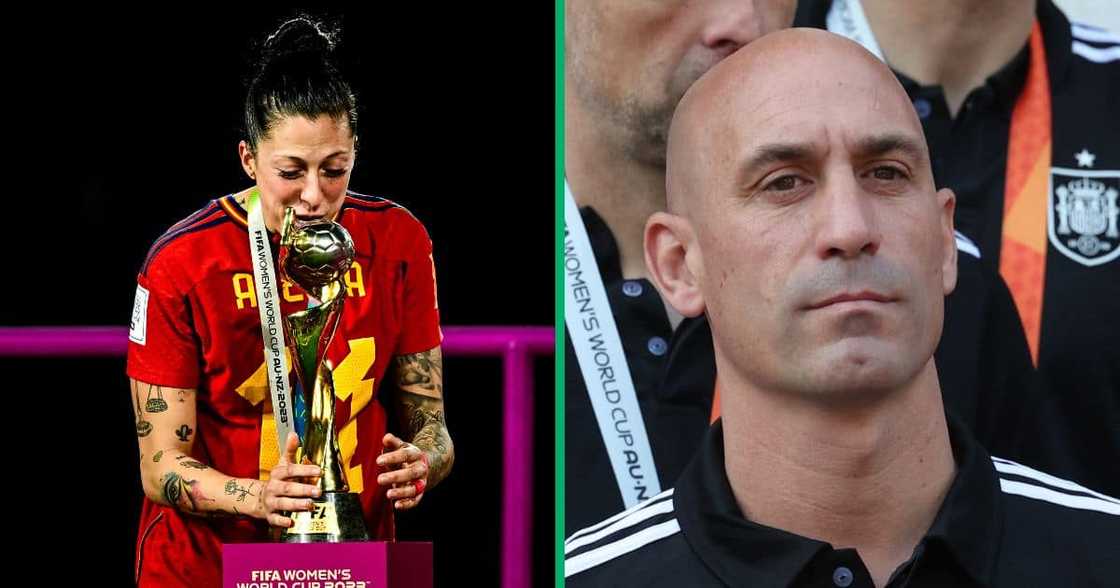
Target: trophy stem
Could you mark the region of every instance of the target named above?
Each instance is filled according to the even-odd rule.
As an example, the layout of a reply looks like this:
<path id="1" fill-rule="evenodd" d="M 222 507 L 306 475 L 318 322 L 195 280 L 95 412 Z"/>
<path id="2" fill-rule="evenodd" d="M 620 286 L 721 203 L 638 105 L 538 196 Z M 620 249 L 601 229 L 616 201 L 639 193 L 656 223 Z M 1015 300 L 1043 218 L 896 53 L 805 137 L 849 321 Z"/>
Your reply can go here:
<path id="1" fill-rule="evenodd" d="M 349 486 L 343 470 L 334 423 L 335 410 L 333 380 L 331 368 L 325 364 L 320 366 L 319 374 L 315 381 L 305 445 L 305 453 L 312 462 L 320 466 L 322 470 L 318 485 L 323 492 L 349 492 Z"/>
<path id="2" fill-rule="evenodd" d="M 362 541 L 369 539 L 362 512 L 359 494 L 348 492 L 349 488 L 341 463 L 334 423 L 334 396 L 332 371 L 325 361 L 321 366 L 315 383 L 305 445 L 305 456 L 323 469 L 317 485 L 324 493 L 318 498 L 313 500 L 315 507 L 311 512 L 293 513 L 292 517 L 295 524 L 284 533 L 284 542 L 293 543 Z"/>

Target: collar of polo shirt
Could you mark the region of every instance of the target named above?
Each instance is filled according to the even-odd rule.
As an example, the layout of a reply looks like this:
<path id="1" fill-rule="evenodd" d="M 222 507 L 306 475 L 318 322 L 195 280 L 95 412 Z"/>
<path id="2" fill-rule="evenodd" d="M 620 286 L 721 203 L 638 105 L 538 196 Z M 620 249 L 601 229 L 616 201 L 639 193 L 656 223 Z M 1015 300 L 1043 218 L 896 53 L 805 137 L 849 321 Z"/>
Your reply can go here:
<path id="1" fill-rule="evenodd" d="M 675 491 L 676 509 L 681 531 L 695 552 L 724 583 L 737 586 L 788 585 L 797 579 L 822 573 L 829 575 L 844 562 L 858 562 L 858 556 L 850 549 L 833 549 L 829 544 L 749 521 L 744 517 L 735 500 L 725 473 L 722 422 L 717 422 L 711 429 L 698 456 L 682 474 Z M 913 557 L 898 568 L 898 573 L 911 573 L 911 568 L 926 569 L 932 557 L 938 569 L 955 568 L 953 577 L 966 577 L 981 585 L 992 585 L 1002 527 L 999 483 L 989 455 L 951 415 L 948 427 L 958 472 L 931 527 L 915 550 Z"/>

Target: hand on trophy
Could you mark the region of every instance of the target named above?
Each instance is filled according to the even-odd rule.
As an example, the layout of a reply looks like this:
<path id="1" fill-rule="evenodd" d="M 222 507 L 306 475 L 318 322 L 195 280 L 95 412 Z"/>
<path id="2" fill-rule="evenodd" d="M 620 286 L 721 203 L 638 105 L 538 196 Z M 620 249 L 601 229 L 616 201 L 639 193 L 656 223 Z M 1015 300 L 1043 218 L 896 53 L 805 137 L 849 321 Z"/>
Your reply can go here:
<path id="1" fill-rule="evenodd" d="M 285 450 L 277 464 L 271 471 L 270 477 L 259 497 L 257 517 L 266 519 L 272 527 L 289 528 L 294 523 L 285 513 L 297 511 L 310 511 L 314 507 L 310 497 L 319 497 L 320 491 L 313 481 L 322 473 L 318 466 L 296 463 L 296 452 L 299 446 L 298 436 L 294 432 L 290 432 L 286 441 Z"/>
<path id="2" fill-rule="evenodd" d="M 422 450 L 413 444 L 404 441 L 390 433 L 383 436 L 383 446 L 387 452 L 377 457 L 377 464 L 384 469 L 391 470 L 378 476 L 378 483 L 382 486 L 390 487 L 386 494 L 387 498 L 392 500 L 397 510 L 406 510 L 415 507 L 420 501 L 427 484 L 429 469 L 427 458 Z"/>

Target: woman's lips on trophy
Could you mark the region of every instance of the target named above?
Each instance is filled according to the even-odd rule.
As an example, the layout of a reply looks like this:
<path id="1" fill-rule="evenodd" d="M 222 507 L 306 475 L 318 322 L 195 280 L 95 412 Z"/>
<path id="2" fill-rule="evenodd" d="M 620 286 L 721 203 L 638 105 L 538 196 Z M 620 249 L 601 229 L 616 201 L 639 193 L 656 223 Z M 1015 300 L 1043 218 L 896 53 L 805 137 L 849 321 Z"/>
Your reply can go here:
<path id="1" fill-rule="evenodd" d="M 305 215 L 295 214 L 295 223 L 297 227 L 302 227 L 325 220 L 325 215 Z"/>

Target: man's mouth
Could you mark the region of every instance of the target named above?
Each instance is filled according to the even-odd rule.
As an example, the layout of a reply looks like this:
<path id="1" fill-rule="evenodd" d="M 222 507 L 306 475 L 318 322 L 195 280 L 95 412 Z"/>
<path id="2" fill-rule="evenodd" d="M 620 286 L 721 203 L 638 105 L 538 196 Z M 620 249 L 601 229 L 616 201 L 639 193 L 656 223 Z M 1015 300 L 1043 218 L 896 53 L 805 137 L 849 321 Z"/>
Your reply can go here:
<path id="1" fill-rule="evenodd" d="M 815 310 L 838 304 L 846 303 L 859 302 L 888 303 L 895 302 L 897 299 L 893 297 L 873 291 L 866 290 L 862 291 L 841 293 L 819 301 L 808 306 L 808 310 Z"/>

